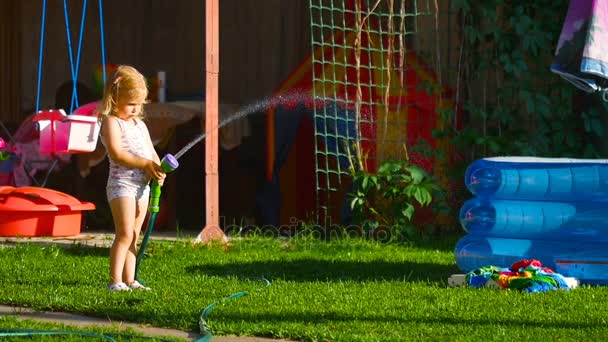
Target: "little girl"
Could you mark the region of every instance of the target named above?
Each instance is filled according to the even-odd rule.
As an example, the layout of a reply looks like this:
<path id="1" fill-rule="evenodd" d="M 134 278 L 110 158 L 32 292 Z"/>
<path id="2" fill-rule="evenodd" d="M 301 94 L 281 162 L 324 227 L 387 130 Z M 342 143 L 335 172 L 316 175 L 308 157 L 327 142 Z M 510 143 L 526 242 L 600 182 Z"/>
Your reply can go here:
<path id="1" fill-rule="evenodd" d="M 148 91 L 145 79 L 137 70 L 129 66 L 119 66 L 105 86 L 102 100 L 98 110 L 101 123 L 101 140 L 109 155 L 109 175 L 106 190 L 115 226 L 115 237 L 110 253 L 110 273 L 111 281 L 107 288 L 112 291 L 128 291 L 134 289 L 150 290 L 134 279 L 136 260 L 136 245 L 146 215 L 149 196 L 149 182 L 151 178 L 157 179 L 161 186 L 166 175 L 161 167 L 159 158 L 153 146 L 147 127 L 142 120 L 143 106 L 146 102 Z"/>

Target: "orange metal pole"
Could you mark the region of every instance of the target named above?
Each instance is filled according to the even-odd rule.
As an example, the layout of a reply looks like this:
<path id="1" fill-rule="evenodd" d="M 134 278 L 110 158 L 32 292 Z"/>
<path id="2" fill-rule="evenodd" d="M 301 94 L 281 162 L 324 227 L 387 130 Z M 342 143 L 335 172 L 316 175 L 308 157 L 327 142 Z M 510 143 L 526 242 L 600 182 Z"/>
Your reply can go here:
<path id="1" fill-rule="evenodd" d="M 206 80 L 205 127 L 206 133 L 205 148 L 206 160 L 205 165 L 206 181 L 206 225 L 197 238 L 198 242 L 206 243 L 216 239 L 226 243 L 227 238 L 219 225 L 219 187 L 218 164 L 218 133 L 219 115 L 218 106 L 219 70 L 219 0 L 206 0 Z"/>

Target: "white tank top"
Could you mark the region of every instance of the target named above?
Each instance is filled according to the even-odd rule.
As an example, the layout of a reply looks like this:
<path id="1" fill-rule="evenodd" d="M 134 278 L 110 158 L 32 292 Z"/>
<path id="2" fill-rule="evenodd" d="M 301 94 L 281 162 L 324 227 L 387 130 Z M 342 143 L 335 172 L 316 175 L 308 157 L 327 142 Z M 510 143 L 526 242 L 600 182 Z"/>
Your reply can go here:
<path id="1" fill-rule="evenodd" d="M 142 120 L 133 118 L 135 125 L 130 125 L 130 121 L 126 121 L 110 116 L 107 118 L 115 120 L 120 124 L 121 136 L 120 148 L 140 157 L 153 161 L 153 154 L 148 147 L 149 133 L 145 124 Z M 150 179 L 142 169 L 129 167 L 119 164 L 109 156 L 109 162 L 110 166 L 109 170 L 108 183 L 121 180 L 132 181 L 139 183 L 147 183 Z M 102 134 L 101 138 L 102 144 L 107 148 L 105 137 Z"/>

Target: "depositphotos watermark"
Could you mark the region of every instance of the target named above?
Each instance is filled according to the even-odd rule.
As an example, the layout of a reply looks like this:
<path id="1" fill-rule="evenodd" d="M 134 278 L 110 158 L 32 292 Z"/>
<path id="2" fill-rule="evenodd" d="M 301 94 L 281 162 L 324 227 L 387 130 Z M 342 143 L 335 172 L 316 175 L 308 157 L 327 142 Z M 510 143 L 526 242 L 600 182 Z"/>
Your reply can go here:
<path id="1" fill-rule="evenodd" d="M 386 243 L 403 243 L 412 241 L 412 234 L 408 233 L 407 229 L 401 226 L 378 225 L 372 229 L 368 229 L 361 225 L 345 225 L 328 223 L 322 224 L 307 223 L 292 217 L 289 224 L 276 226 L 272 225 L 267 225 L 261 226 L 253 224 L 221 224 L 226 221 L 223 216 L 220 222 L 226 235 L 233 237 L 241 237 L 254 236 L 264 238 L 284 238 L 294 242 L 311 242 L 315 240 L 323 241 L 332 240 L 366 239 Z"/>

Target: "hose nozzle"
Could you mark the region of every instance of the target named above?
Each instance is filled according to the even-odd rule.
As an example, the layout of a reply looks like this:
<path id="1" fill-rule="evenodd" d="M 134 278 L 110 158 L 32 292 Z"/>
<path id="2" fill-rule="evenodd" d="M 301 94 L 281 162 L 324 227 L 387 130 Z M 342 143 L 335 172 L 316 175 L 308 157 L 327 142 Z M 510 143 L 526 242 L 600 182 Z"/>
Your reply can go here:
<path id="1" fill-rule="evenodd" d="M 149 211 L 155 213 L 159 212 L 159 207 L 161 190 L 157 180 L 153 178 L 150 188 L 150 192 Z M 179 165 L 178 161 L 174 156 L 170 154 L 166 154 L 161 161 L 161 168 L 167 173 L 174 171 Z"/>

